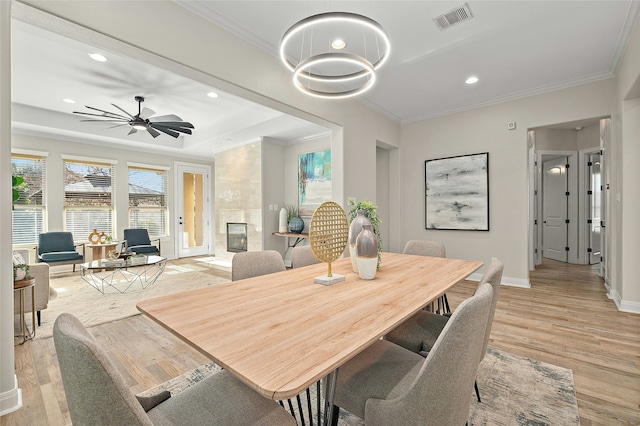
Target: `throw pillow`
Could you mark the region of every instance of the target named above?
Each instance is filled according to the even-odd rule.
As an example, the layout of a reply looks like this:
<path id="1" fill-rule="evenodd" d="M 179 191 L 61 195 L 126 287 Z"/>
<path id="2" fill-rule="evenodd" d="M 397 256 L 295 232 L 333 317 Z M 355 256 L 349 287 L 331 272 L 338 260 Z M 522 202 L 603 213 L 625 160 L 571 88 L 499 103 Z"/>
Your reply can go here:
<path id="1" fill-rule="evenodd" d="M 27 264 L 27 263 L 24 258 L 19 252 L 15 251 L 13 251 L 13 264 L 14 266 L 23 264 Z"/>

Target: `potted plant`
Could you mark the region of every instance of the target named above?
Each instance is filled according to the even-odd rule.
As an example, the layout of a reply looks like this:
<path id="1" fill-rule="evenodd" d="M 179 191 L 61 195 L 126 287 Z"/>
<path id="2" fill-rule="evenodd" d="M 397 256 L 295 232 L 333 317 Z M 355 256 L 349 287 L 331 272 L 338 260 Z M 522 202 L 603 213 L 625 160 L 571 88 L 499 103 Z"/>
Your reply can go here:
<path id="1" fill-rule="evenodd" d="M 24 280 L 32 278 L 31 277 L 29 273 L 29 265 L 25 263 L 14 263 L 13 268 L 13 276 L 14 282 Z"/>
<path id="2" fill-rule="evenodd" d="M 289 232 L 294 233 L 301 233 L 304 228 L 304 222 L 299 216 L 299 209 L 297 205 L 285 205 L 287 212 L 288 222 L 288 226 Z"/>
<path id="3" fill-rule="evenodd" d="M 353 221 L 357 215 L 359 210 L 364 211 L 364 215 L 368 218 L 371 223 L 372 229 L 377 239 L 378 253 L 377 269 L 380 269 L 381 262 L 382 244 L 383 242 L 379 227 L 382 221 L 377 214 L 377 206 L 371 202 L 367 200 L 355 203 L 352 199 L 348 199 L 348 204 L 352 207 L 348 214 L 349 224 Z"/>

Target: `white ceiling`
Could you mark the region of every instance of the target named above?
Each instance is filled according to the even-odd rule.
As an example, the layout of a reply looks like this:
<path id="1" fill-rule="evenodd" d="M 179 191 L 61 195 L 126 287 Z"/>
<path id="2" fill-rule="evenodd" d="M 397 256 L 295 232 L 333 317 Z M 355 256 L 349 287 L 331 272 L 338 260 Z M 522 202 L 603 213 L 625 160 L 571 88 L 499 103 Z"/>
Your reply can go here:
<path id="1" fill-rule="evenodd" d="M 613 76 L 625 46 L 628 34 L 638 16 L 639 0 L 571 1 L 467 1 L 474 18 L 443 31 L 438 29 L 431 19 L 464 3 L 444 1 L 175 1 L 276 56 L 281 37 L 291 25 L 303 18 L 317 13 L 339 11 L 362 14 L 379 22 L 390 35 L 392 46 L 390 60 L 379 70 L 376 85 L 358 99 L 365 104 L 400 122 L 405 123 Z M 14 21 L 13 70 L 14 127 L 28 131 L 46 131 L 83 138 L 84 132 L 102 142 L 144 146 L 152 143 L 160 149 L 211 158 L 213 152 L 263 136 L 289 143 L 328 132 L 323 127 L 278 112 L 130 58 L 110 54 L 108 62 L 101 64 L 88 59 L 89 46 Z M 146 134 L 127 135 L 128 129 L 106 129 L 104 124 L 82 123 L 71 111 L 85 111 L 82 104 L 117 112 L 111 102 L 130 112 L 137 112 L 134 95 L 146 96 L 145 106 L 156 111 L 158 115 L 175 114 L 195 125 L 194 135 L 178 140 L 163 135 L 154 140 Z M 480 81 L 471 87 L 463 82 L 470 75 L 478 76 Z M 71 107 L 61 102 L 62 98 L 75 98 L 79 103 Z M 207 98 L 206 93 L 213 89 L 222 95 L 216 99 Z M 59 113 L 55 119 L 46 118 L 51 110 Z M 40 72 L 42 63 L 48 64 L 46 73 Z M 290 73 L 283 65 L 282 73 Z"/>

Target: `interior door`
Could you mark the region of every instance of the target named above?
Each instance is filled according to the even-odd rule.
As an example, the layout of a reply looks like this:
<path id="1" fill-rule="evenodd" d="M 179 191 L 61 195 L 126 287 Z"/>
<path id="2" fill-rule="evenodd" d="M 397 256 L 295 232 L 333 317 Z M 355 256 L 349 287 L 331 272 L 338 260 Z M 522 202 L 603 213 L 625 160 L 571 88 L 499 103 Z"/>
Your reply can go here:
<path id="1" fill-rule="evenodd" d="M 564 262 L 567 262 L 567 252 L 568 224 L 566 223 L 568 215 L 568 198 L 566 194 L 568 189 L 568 178 L 566 165 L 568 161 L 567 156 L 543 162 L 543 256 L 552 259 Z"/>
<path id="2" fill-rule="evenodd" d="M 601 212 L 602 208 L 601 203 L 602 199 L 601 184 L 601 156 L 599 152 L 588 155 L 589 179 L 589 215 L 588 219 L 589 233 L 589 264 L 598 264 L 601 260 Z"/>
<path id="3" fill-rule="evenodd" d="M 209 249 L 210 222 L 209 185 L 210 168 L 206 166 L 190 164 L 178 164 L 176 168 L 177 182 L 177 232 L 178 257 L 185 257 L 210 254 Z"/>

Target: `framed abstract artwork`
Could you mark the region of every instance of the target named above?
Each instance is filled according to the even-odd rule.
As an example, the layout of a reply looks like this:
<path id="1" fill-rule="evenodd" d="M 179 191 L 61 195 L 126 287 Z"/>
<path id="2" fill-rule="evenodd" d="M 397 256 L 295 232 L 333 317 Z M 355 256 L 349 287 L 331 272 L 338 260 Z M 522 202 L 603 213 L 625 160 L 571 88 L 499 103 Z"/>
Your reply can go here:
<path id="1" fill-rule="evenodd" d="M 464 230 L 489 231 L 489 153 L 484 153 L 475 154 L 429 160 L 425 160 L 425 228 L 441 230 Z"/>
<path id="2" fill-rule="evenodd" d="M 332 193 L 331 170 L 331 149 L 322 151 L 307 153 L 299 155 L 298 182 L 298 203 L 300 216 L 311 216 L 316 208 L 322 203 L 331 200 Z"/>

